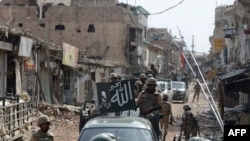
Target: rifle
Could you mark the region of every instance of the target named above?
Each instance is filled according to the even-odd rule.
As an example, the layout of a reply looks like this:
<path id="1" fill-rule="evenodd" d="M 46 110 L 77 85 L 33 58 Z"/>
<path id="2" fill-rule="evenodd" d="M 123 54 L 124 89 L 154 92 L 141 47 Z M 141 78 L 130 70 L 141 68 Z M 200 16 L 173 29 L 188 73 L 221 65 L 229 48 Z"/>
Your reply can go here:
<path id="1" fill-rule="evenodd" d="M 141 114 L 146 115 L 154 111 L 161 110 L 162 108 L 163 107 L 158 105 L 153 107 L 152 107 L 149 109 L 147 109 L 141 112 Z"/>

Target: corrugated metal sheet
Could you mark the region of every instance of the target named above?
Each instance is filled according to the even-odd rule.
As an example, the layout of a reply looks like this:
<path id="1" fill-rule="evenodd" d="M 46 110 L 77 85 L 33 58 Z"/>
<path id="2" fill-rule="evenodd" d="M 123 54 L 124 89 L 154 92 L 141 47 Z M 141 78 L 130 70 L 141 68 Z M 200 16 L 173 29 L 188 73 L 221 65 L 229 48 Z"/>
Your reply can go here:
<path id="1" fill-rule="evenodd" d="M 243 73 L 248 72 L 250 72 L 250 68 L 245 68 L 247 69 L 241 69 L 229 72 L 220 76 L 219 77 L 220 80 L 224 80 L 233 78 L 234 77 L 238 77 L 239 76 L 240 78 L 240 75 L 242 79 L 242 76 L 246 78 L 247 76 Z"/>

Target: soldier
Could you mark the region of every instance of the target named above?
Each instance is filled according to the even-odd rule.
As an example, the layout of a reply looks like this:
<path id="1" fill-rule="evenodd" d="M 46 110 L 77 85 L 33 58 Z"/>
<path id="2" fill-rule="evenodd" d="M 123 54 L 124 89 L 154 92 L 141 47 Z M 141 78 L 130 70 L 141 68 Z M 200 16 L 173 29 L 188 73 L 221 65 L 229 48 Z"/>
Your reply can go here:
<path id="1" fill-rule="evenodd" d="M 120 74 L 117 74 L 117 81 L 121 81 L 122 79 Z"/>
<path id="2" fill-rule="evenodd" d="M 110 76 L 110 81 L 113 82 L 117 82 L 118 81 L 117 76 L 117 74 L 115 73 L 111 73 Z"/>
<path id="3" fill-rule="evenodd" d="M 157 82 L 155 78 L 152 77 L 147 80 L 147 86 L 146 90 L 141 92 L 139 95 L 136 103 L 139 108 L 140 114 L 140 116 L 146 116 L 154 112 L 157 112 L 157 110 L 160 110 L 162 105 L 162 101 L 160 93 L 156 90 Z M 160 134 L 159 123 L 159 119 L 154 118 L 149 120 L 151 121 L 151 122 L 157 135 L 159 136 Z"/>
<path id="4" fill-rule="evenodd" d="M 156 69 L 154 64 L 151 64 L 150 67 L 150 69 L 152 73 L 153 77 L 156 77 L 157 73 L 158 75 L 157 69 Z"/>
<path id="5" fill-rule="evenodd" d="M 53 137 L 54 135 L 50 132 L 48 132 L 49 128 L 49 127 L 51 123 L 48 116 L 44 115 L 44 116 L 39 117 L 37 124 L 37 126 L 41 127 L 39 128 L 41 129 L 33 133 L 32 134 L 29 140 L 30 141 L 53 141 Z"/>
<path id="6" fill-rule="evenodd" d="M 146 89 L 147 78 L 145 73 L 141 73 L 139 79 L 138 81 L 137 79 L 136 85 L 137 83 L 137 88 L 138 92 L 142 92 L 141 91 Z"/>
<path id="7" fill-rule="evenodd" d="M 162 108 L 161 113 L 165 114 L 164 115 L 162 119 L 160 120 L 161 130 L 162 128 L 164 129 L 163 132 L 164 130 L 163 137 L 163 141 L 165 141 L 165 139 L 167 135 L 168 131 L 168 125 L 170 120 L 171 122 L 170 121 L 171 125 L 173 121 L 172 106 L 171 104 L 168 100 L 168 96 L 167 94 L 163 94 L 163 96 L 162 100 L 163 100 L 162 104 Z"/>
<path id="8" fill-rule="evenodd" d="M 184 105 L 183 108 L 184 109 L 184 113 L 182 115 L 182 131 L 184 131 L 185 139 L 187 141 L 189 140 L 191 134 L 191 137 L 197 136 L 198 128 L 199 130 L 198 123 L 191 110 L 191 107 L 188 105 Z"/>
<path id="9" fill-rule="evenodd" d="M 198 82 L 197 82 L 195 86 L 194 87 L 195 92 L 193 97 L 193 101 L 191 102 L 194 102 L 196 95 L 197 97 L 197 103 L 199 99 L 199 96 L 201 88 Z"/>
<path id="10" fill-rule="evenodd" d="M 151 74 L 147 74 L 147 79 L 153 77 L 153 75 Z"/>

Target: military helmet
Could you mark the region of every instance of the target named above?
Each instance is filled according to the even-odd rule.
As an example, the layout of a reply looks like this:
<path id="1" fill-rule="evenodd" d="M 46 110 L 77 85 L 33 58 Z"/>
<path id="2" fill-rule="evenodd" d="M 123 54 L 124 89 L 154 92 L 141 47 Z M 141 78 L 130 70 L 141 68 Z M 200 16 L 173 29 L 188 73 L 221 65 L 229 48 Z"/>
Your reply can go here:
<path id="1" fill-rule="evenodd" d="M 147 78 L 153 77 L 153 75 L 151 73 L 147 75 Z"/>
<path id="2" fill-rule="evenodd" d="M 155 85 L 156 86 L 157 85 L 157 81 L 154 77 L 150 77 L 147 81 L 147 85 Z"/>
<path id="3" fill-rule="evenodd" d="M 49 123 L 50 125 L 50 120 L 48 116 L 44 115 L 38 118 L 38 120 L 37 125 L 40 126 L 45 123 Z"/>
<path id="4" fill-rule="evenodd" d="M 185 110 L 189 110 L 190 109 L 191 111 L 191 107 L 188 105 L 184 105 L 183 108 Z"/>
<path id="5" fill-rule="evenodd" d="M 136 81 L 135 84 L 135 86 L 142 85 L 142 82 L 140 81 Z"/>
<path id="6" fill-rule="evenodd" d="M 117 78 L 117 74 L 115 73 L 111 73 L 110 76 L 110 78 Z"/>
<path id="7" fill-rule="evenodd" d="M 117 139 L 114 134 L 110 133 L 102 133 L 98 134 L 91 138 L 90 141 L 117 141 Z"/>
<path id="8" fill-rule="evenodd" d="M 140 76 L 140 78 L 145 78 L 146 79 L 147 78 L 145 73 L 141 73 Z"/>

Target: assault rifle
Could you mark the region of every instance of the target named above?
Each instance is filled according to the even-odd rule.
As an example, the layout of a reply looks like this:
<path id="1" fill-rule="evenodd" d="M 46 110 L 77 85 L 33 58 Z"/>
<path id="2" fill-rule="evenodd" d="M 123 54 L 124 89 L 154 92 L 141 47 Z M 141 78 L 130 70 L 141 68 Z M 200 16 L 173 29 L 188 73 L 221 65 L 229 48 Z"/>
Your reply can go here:
<path id="1" fill-rule="evenodd" d="M 154 111 L 161 110 L 162 108 L 162 106 L 158 106 L 160 105 L 156 106 L 150 108 L 143 111 L 141 111 L 142 116 L 143 115 L 146 115 Z"/>

